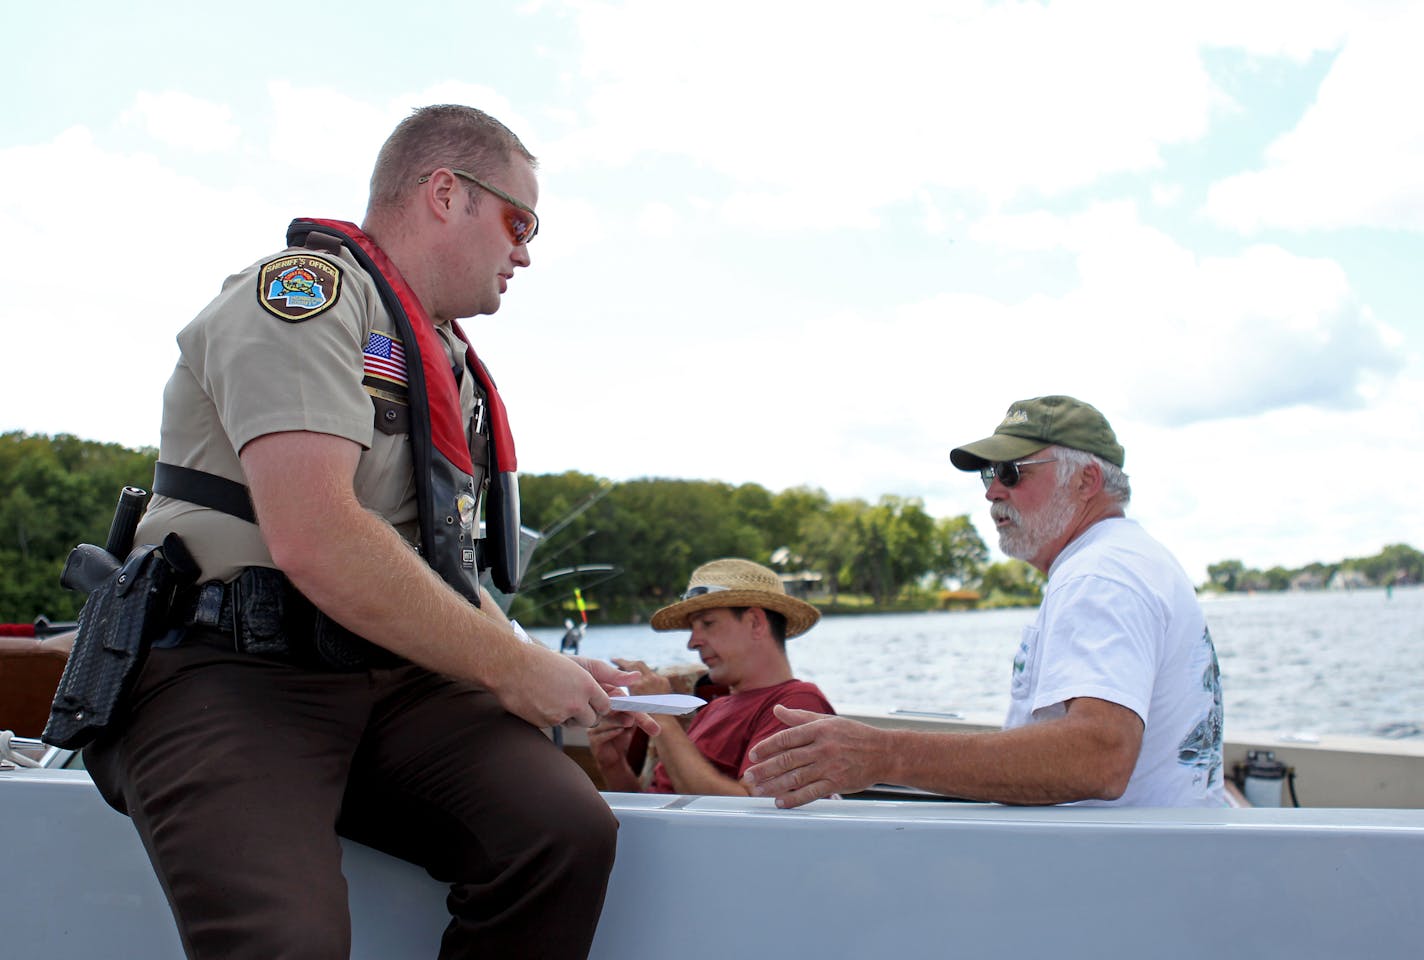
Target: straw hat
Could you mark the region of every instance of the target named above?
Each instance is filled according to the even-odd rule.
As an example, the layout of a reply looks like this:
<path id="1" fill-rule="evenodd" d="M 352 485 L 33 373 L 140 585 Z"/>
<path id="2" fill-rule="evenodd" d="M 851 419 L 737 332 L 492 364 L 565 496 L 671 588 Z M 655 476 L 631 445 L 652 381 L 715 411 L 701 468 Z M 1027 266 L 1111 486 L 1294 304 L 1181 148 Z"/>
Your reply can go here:
<path id="1" fill-rule="evenodd" d="M 786 594 L 783 584 L 774 571 L 746 559 L 726 558 L 712 561 L 697 568 L 691 575 L 687 590 L 680 601 L 659 610 L 652 616 L 650 623 L 654 630 L 665 631 L 690 628 L 689 617 L 700 610 L 715 608 L 757 607 L 778 612 L 786 618 L 786 635 L 788 639 L 806 632 L 819 620 L 820 613 L 814 606 Z"/>

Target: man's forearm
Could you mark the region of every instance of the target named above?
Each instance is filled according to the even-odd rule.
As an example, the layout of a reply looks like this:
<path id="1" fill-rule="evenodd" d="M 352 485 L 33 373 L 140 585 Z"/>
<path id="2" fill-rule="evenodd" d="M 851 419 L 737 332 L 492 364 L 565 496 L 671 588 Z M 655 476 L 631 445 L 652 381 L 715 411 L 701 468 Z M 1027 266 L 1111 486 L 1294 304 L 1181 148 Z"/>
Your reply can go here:
<path id="1" fill-rule="evenodd" d="M 656 718 L 662 731 L 655 739 L 659 759 L 663 764 L 675 790 L 679 793 L 690 794 L 732 796 L 745 796 L 750 792 L 744 784 L 721 773 L 695 746 L 675 718 L 660 716 Z"/>
<path id="2" fill-rule="evenodd" d="M 965 799 L 1022 804 L 1053 804 L 1088 799 L 1116 799 L 1125 787 L 1140 746 L 1140 720 L 1137 738 L 1131 737 L 1130 720 L 1124 717 L 1121 728 L 1070 715 L 1065 717 L 1012 730 L 987 733 L 928 733 L 917 731 L 887 731 L 886 755 L 892 764 L 887 777 L 894 782 Z M 1112 704 L 1103 704 L 1116 710 L 1131 712 Z"/>

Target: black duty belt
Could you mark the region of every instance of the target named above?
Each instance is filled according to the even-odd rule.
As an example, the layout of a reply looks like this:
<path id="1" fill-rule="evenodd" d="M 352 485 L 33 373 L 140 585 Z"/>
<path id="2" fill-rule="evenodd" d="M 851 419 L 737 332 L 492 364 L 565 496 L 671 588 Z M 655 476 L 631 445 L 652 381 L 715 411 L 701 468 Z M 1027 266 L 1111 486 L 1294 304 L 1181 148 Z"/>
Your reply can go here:
<path id="1" fill-rule="evenodd" d="M 234 651 L 286 662 L 307 668 L 343 672 L 399 666 L 408 662 L 397 655 L 349 631 L 322 613 L 278 570 L 262 567 L 247 567 L 232 582 L 211 581 L 185 589 L 177 597 L 173 608 L 176 624 L 186 628 L 203 628 L 232 637 Z"/>

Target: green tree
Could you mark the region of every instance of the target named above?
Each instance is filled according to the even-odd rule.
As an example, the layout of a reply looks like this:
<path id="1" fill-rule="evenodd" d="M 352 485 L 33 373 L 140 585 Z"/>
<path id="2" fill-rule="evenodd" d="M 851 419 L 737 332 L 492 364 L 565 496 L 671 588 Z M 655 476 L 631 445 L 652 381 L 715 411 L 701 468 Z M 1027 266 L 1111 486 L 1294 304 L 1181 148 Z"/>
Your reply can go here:
<path id="1" fill-rule="evenodd" d="M 1424 554 L 1405 544 L 1387 545 L 1375 556 L 1349 562 L 1367 576 L 1373 583 L 1382 585 L 1424 583 Z"/>
<path id="2" fill-rule="evenodd" d="M 981 571 L 988 558 L 988 549 L 967 514 L 954 517 L 942 518 L 935 521 L 933 540 L 932 571 L 942 580 L 955 580 L 962 584 L 978 581 Z"/>
<path id="3" fill-rule="evenodd" d="M 985 606 L 1020 606 L 1041 603 L 1044 579 L 1037 569 L 1023 560 L 1011 559 L 993 564 L 986 568 L 981 579 L 981 588 L 985 594 Z"/>
<path id="4" fill-rule="evenodd" d="M 1238 589 L 1238 582 L 1245 569 L 1244 564 L 1239 560 L 1226 560 L 1207 566 L 1209 582 L 1220 589 L 1227 591 L 1234 591 Z"/>
<path id="5" fill-rule="evenodd" d="M 837 603 L 840 589 L 850 584 L 850 567 L 860 548 L 858 517 L 869 508 L 862 500 L 844 500 L 832 503 L 827 510 L 808 516 L 803 520 L 800 539 L 806 563 L 809 567 L 819 569 L 824 575 L 832 604 Z"/>
<path id="6" fill-rule="evenodd" d="M 79 542 L 104 544 L 120 489 L 127 484 L 149 487 L 157 454 L 151 447 L 137 450 L 85 440 L 69 435 L 48 436 L 11 432 L 0 434 L 0 579 L 0 621 L 27 622 L 42 614 L 58 621 L 75 617 L 84 598 L 60 587 L 58 579 L 69 551 Z"/>
<path id="7" fill-rule="evenodd" d="M 895 601 L 906 587 L 933 571 L 935 567 L 934 519 L 925 513 L 921 501 L 885 494 L 876 505 L 862 512 L 857 519 L 858 550 L 850 565 L 853 583 L 856 589 L 870 594 L 877 605 Z"/>
<path id="8" fill-rule="evenodd" d="M 1265 571 L 1260 575 L 1264 584 L 1262 589 L 1273 591 L 1283 591 L 1289 588 L 1291 575 L 1291 571 L 1279 566 L 1275 566 Z"/>
<path id="9" fill-rule="evenodd" d="M 787 562 L 788 568 L 803 569 L 806 564 L 806 549 L 803 539 L 803 532 L 811 518 L 826 513 L 830 508 L 830 500 L 822 489 L 800 486 L 782 491 L 773 497 L 770 525 L 766 532 L 767 543 L 774 550 L 785 547 L 790 555 Z"/>

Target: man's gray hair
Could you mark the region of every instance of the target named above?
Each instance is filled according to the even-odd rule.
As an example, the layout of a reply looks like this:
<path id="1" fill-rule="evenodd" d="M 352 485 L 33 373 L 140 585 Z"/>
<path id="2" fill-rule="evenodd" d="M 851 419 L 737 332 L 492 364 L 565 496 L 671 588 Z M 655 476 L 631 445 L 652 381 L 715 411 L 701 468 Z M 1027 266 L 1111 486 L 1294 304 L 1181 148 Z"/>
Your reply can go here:
<path id="1" fill-rule="evenodd" d="M 1060 487 L 1066 485 L 1077 470 L 1095 463 L 1102 471 L 1104 492 L 1122 507 L 1126 508 L 1130 502 L 1131 490 L 1128 475 L 1117 466 L 1096 455 L 1076 449 L 1054 445 L 1048 448 L 1048 452 L 1057 459 L 1056 470 L 1057 482 Z"/>

